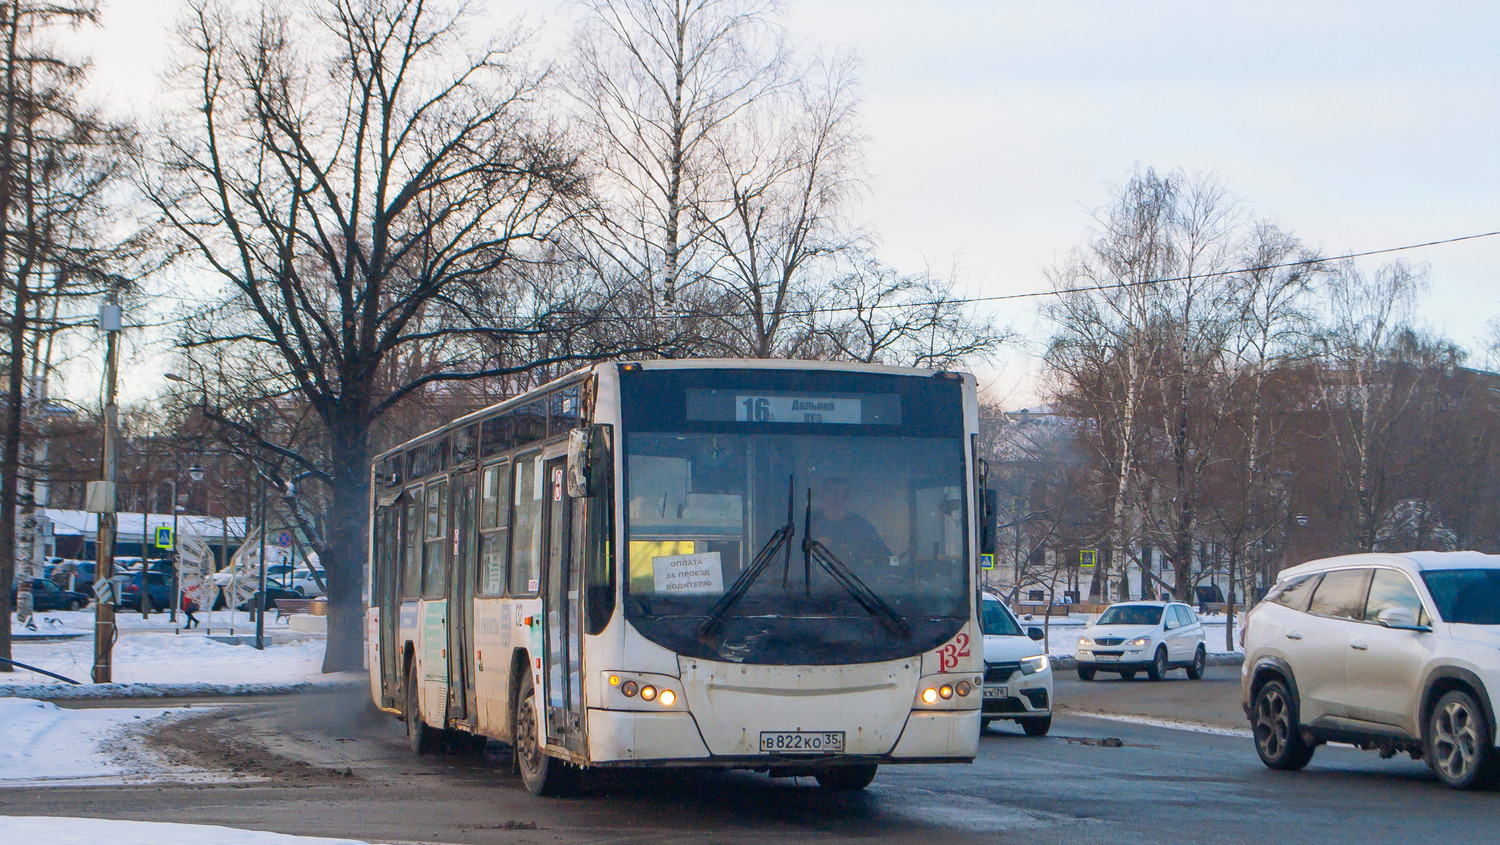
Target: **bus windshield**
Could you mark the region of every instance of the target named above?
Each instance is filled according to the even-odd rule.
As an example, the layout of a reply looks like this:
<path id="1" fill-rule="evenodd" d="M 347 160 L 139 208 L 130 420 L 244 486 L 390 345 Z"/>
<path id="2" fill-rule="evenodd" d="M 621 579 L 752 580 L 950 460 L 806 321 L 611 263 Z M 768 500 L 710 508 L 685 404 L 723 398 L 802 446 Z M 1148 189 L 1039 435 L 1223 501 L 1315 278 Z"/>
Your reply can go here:
<path id="1" fill-rule="evenodd" d="M 968 616 L 967 531 L 960 383 L 928 377 L 775 370 L 695 370 L 624 371 L 621 381 L 625 460 L 626 616 L 645 637 L 686 656 L 765 664 L 830 664 L 895 659 L 928 651 L 950 638 Z"/>

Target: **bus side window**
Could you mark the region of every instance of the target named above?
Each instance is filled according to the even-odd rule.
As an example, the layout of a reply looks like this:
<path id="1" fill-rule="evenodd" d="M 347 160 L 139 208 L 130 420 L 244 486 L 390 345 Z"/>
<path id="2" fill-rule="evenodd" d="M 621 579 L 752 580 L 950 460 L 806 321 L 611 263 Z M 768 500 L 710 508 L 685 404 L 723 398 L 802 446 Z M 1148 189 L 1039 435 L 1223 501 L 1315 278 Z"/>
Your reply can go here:
<path id="1" fill-rule="evenodd" d="M 540 568 L 540 549 L 542 541 L 542 481 L 538 469 L 539 457 L 535 452 L 518 457 L 515 462 L 514 477 L 512 544 L 509 578 L 509 595 L 535 595 L 538 591 Z"/>
<path id="2" fill-rule="evenodd" d="M 599 471 L 594 497 L 579 502 L 586 503 L 587 515 L 586 540 L 579 548 L 585 549 L 584 576 L 586 595 L 586 633 L 593 635 L 602 632 L 607 625 L 615 609 L 615 569 L 612 551 L 613 523 L 612 457 L 604 438 L 600 438 L 599 460 L 602 465 L 612 469 Z"/>
<path id="3" fill-rule="evenodd" d="M 442 598 L 446 587 L 446 548 L 448 544 L 448 482 L 444 480 L 426 486 L 426 529 L 424 539 L 426 548 L 422 561 L 422 595 L 429 598 Z"/>
<path id="4" fill-rule="evenodd" d="M 506 568 L 509 549 L 511 490 L 511 464 L 505 463 L 486 467 L 482 474 L 479 525 L 481 536 L 481 550 L 478 589 L 478 594 L 496 596 L 503 594 L 506 582 Z"/>
<path id="5" fill-rule="evenodd" d="M 405 499 L 404 517 L 402 521 L 401 532 L 403 539 L 401 546 L 401 561 L 402 571 L 401 594 L 404 599 L 416 599 L 420 592 L 420 584 L 422 541 L 422 498 L 420 486 L 408 489 Z"/>

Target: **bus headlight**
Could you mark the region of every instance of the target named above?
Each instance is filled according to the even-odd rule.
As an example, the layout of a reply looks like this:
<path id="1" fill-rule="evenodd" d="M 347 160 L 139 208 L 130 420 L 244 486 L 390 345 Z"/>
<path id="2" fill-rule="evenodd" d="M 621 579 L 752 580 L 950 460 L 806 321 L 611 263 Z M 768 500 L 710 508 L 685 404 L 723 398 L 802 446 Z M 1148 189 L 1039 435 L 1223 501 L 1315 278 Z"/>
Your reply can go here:
<path id="1" fill-rule="evenodd" d="M 646 685 L 640 689 L 640 695 L 643 700 L 648 701 L 656 700 L 657 694 L 657 690 L 654 686 Z"/>
<path id="2" fill-rule="evenodd" d="M 972 688 L 968 681 L 959 681 L 955 688 L 958 695 L 962 697 L 968 695 Z"/>
<path id="3" fill-rule="evenodd" d="M 952 686 L 945 684 L 938 689 L 938 695 L 945 700 L 952 698 L 954 691 Z"/>
<path id="4" fill-rule="evenodd" d="M 621 692 L 627 697 L 634 697 L 639 689 L 639 685 L 633 680 L 626 680 L 621 687 Z"/>
<path id="5" fill-rule="evenodd" d="M 936 703 L 938 699 L 938 693 L 936 689 L 932 688 L 925 689 L 921 696 L 923 702 L 930 705 Z"/>
<path id="6" fill-rule="evenodd" d="M 665 689 L 660 692 L 659 699 L 660 704 L 664 707 L 671 707 L 675 704 L 676 696 L 672 690 Z"/>

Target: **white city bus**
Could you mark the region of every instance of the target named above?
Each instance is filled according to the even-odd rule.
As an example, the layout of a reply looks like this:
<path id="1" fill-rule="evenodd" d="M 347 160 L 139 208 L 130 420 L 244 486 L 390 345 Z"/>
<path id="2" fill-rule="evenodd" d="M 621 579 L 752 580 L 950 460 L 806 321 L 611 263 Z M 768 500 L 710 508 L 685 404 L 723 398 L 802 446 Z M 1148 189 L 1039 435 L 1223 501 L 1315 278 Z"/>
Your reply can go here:
<path id="1" fill-rule="evenodd" d="M 405 720 L 414 751 L 436 746 L 481 747 L 486 737 L 512 743 L 524 782 L 537 795 L 564 792 L 583 768 L 693 766 L 751 769 L 777 775 L 812 775 L 826 788 L 863 789 L 881 763 L 969 762 L 977 752 L 983 667 L 976 608 L 978 463 L 973 452 L 978 413 L 972 375 L 880 366 L 780 361 L 698 360 L 600 364 L 460 420 L 380 455 L 373 463 L 367 641 L 372 696 L 379 707 Z"/>

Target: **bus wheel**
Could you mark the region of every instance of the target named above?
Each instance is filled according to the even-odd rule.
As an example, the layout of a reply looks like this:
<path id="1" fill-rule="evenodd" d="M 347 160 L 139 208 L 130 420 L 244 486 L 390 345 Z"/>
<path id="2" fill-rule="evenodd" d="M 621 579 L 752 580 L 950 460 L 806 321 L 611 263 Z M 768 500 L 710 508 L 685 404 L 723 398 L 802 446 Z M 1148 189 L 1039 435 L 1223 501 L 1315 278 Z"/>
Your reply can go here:
<path id="1" fill-rule="evenodd" d="M 418 689 L 413 670 L 406 673 L 404 696 L 404 715 L 409 744 L 413 752 L 419 754 L 428 754 L 435 753 L 439 744 L 439 732 L 425 723 L 421 713 L 418 698 Z"/>
<path id="2" fill-rule="evenodd" d="M 833 790 L 855 791 L 864 789 L 875 779 L 878 767 L 874 764 L 867 765 L 843 766 L 816 772 L 815 778 L 821 788 Z"/>
<path id="3" fill-rule="evenodd" d="M 546 755 L 539 744 L 539 728 L 536 717 L 536 696 L 531 672 L 527 671 L 524 675 L 517 701 L 518 710 L 513 716 L 513 731 L 515 759 L 525 786 L 532 794 L 540 796 L 560 796 L 570 792 L 572 786 L 567 764 L 560 760 Z"/>

